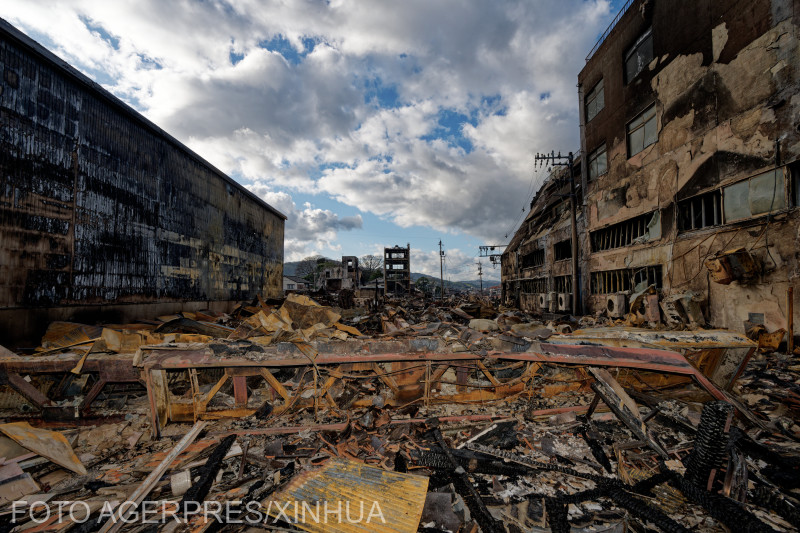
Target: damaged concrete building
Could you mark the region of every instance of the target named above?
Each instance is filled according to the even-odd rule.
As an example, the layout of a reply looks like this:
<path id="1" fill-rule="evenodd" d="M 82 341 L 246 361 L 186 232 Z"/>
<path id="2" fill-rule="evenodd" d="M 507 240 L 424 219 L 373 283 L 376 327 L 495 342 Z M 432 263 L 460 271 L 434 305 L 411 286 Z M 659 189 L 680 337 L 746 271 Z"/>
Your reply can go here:
<path id="1" fill-rule="evenodd" d="M 383 270 L 385 286 L 384 294 L 388 296 L 405 295 L 411 292 L 410 243 L 404 248 L 398 245 L 384 249 Z"/>
<path id="2" fill-rule="evenodd" d="M 501 259 L 503 293 L 507 304 L 527 311 L 557 313 L 580 312 L 572 309 L 572 261 L 570 201 L 570 177 L 576 182 L 577 211 L 576 218 L 579 236 L 584 233 L 584 219 L 581 207 L 582 189 L 580 185 L 580 171 L 582 166 L 579 159 L 573 167 L 571 177 L 567 168 L 563 168 L 551 174 L 531 201 L 530 209 L 521 226 L 512 239 Z"/>
<path id="3" fill-rule="evenodd" d="M 103 319 L 121 321 L 184 310 L 206 309 L 229 310 L 233 303 L 259 295 L 282 297 L 283 230 L 285 217 L 125 104 L 4 21 L 0 20 L 0 181 L 0 240 L 3 244 L 0 265 L 0 339 L 10 344 L 24 338 L 41 338 L 41 328 L 54 320 L 89 319 L 102 313 Z"/>
<path id="4" fill-rule="evenodd" d="M 666 3 L 640 0 L 628 2 L 591 52 L 579 76 L 582 203 L 580 229 L 580 296 L 586 312 L 623 316 L 631 294 L 654 287 L 666 323 L 687 322 L 741 330 L 745 321 L 764 323 L 769 330 L 787 327 L 787 289 L 797 287 L 800 180 L 800 97 L 798 93 L 798 3 L 787 0 L 761 1 L 705 1 Z M 532 257 L 531 235 L 558 234 L 560 225 L 537 224 L 534 209 L 503 256 L 503 278 L 506 301 L 554 288 L 539 281 L 544 270 L 558 271 L 556 254 L 534 269 L 516 266 L 517 257 Z M 540 191 L 541 204 L 558 204 L 553 185 Z M 514 278 L 518 269 L 524 280 Z"/>
<path id="5" fill-rule="evenodd" d="M 358 257 L 354 256 L 342 256 L 341 263 L 329 266 L 323 270 L 322 277 L 320 281 L 321 287 L 328 291 L 353 290 L 359 288 L 360 270 L 358 263 Z"/>

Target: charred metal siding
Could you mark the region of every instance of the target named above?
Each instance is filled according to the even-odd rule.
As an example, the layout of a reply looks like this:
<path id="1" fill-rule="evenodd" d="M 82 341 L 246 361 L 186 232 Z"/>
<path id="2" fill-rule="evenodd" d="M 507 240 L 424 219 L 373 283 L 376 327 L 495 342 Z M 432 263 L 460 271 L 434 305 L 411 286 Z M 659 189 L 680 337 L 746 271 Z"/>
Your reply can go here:
<path id="1" fill-rule="evenodd" d="M 285 217 L 88 79 L 0 20 L 0 224 L 0 309 L 153 302 L 234 301 L 261 295 L 273 297 L 282 294 L 283 229 Z"/>

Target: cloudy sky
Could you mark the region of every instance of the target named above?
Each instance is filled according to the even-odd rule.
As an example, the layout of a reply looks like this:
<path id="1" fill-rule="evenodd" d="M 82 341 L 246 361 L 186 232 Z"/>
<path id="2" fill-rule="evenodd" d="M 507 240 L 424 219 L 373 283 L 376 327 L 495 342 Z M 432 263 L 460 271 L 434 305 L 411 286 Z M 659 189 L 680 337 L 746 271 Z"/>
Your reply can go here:
<path id="1" fill-rule="evenodd" d="M 317 253 L 330 257 L 381 253 L 383 246 L 412 244 L 412 271 L 439 275 L 438 243 L 441 238 L 447 253 L 447 276 L 454 280 L 476 278 L 479 244 L 504 244 L 514 232 L 545 173 L 532 169 L 535 152 L 579 149 L 577 76 L 586 55 L 618 10 L 620 0 L 404 0 L 400 1 L 290 0 L 2 0 L 0 16 L 94 79 L 175 137 L 287 215 L 285 250 L 287 262 Z M 499 271 L 488 267 L 484 273 L 499 280 Z"/>

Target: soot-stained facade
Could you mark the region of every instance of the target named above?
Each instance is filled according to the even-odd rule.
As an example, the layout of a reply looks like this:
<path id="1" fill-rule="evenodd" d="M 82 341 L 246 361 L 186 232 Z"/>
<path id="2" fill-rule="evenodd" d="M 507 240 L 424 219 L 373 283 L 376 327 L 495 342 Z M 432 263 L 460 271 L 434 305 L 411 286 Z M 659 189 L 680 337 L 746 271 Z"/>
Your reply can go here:
<path id="1" fill-rule="evenodd" d="M 624 307 L 634 293 L 657 292 L 663 320 L 742 330 L 747 322 L 763 322 L 769 330 L 787 327 L 787 290 L 793 287 L 795 319 L 797 323 L 800 265 L 800 50 L 798 46 L 799 0 L 681 0 L 677 1 L 637 0 L 629 1 L 590 54 L 578 77 L 579 87 L 583 203 L 579 253 L 584 312 L 613 312 L 612 316 L 624 316 Z M 520 246 L 509 246 L 503 257 L 504 283 L 516 276 L 515 256 Z M 529 229 L 524 227 L 519 230 L 542 235 L 550 231 L 545 226 Z M 539 271 L 549 270 L 547 253 L 543 262 L 536 263 Z"/>
<path id="2" fill-rule="evenodd" d="M 282 276 L 284 216 L 93 82 L 0 19 L 0 307 L 0 342 L 33 333 L 55 318 L 67 319 L 93 311 L 113 320 L 201 307 L 224 308 L 227 304 L 256 296 L 279 297 L 282 293 Z"/>

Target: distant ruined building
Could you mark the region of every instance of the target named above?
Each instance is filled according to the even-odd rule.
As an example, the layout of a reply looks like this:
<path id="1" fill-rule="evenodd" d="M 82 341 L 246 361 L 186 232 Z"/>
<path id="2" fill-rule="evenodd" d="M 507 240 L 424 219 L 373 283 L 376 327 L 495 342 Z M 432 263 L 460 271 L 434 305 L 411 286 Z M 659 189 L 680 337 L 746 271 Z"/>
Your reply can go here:
<path id="1" fill-rule="evenodd" d="M 384 248 L 383 270 L 384 276 L 384 294 L 387 296 L 399 296 L 410 294 L 412 285 L 411 280 L 410 253 L 411 249 L 409 244 L 406 248 L 396 245 L 393 247 Z"/>
<path id="2" fill-rule="evenodd" d="M 623 317 L 633 298 L 649 313 L 662 313 L 666 323 L 692 323 L 742 330 L 745 321 L 762 321 L 770 330 L 787 327 L 787 288 L 798 288 L 800 241 L 800 93 L 799 2 L 790 0 L 677 0 L 670 2 L 639 0 L 629 2 L 589 55 L 579 76 L 581 157 L 577 179 L 579 252 L 579 310 L 560 304 L 560 295 L 570 292 L 565 243 L 571 226 L 564 212 L 564 171 L 554 173 L 535 197 L 530 212 L 502 256 L 503 299 L 532 311 L 605 313 Z"/>

